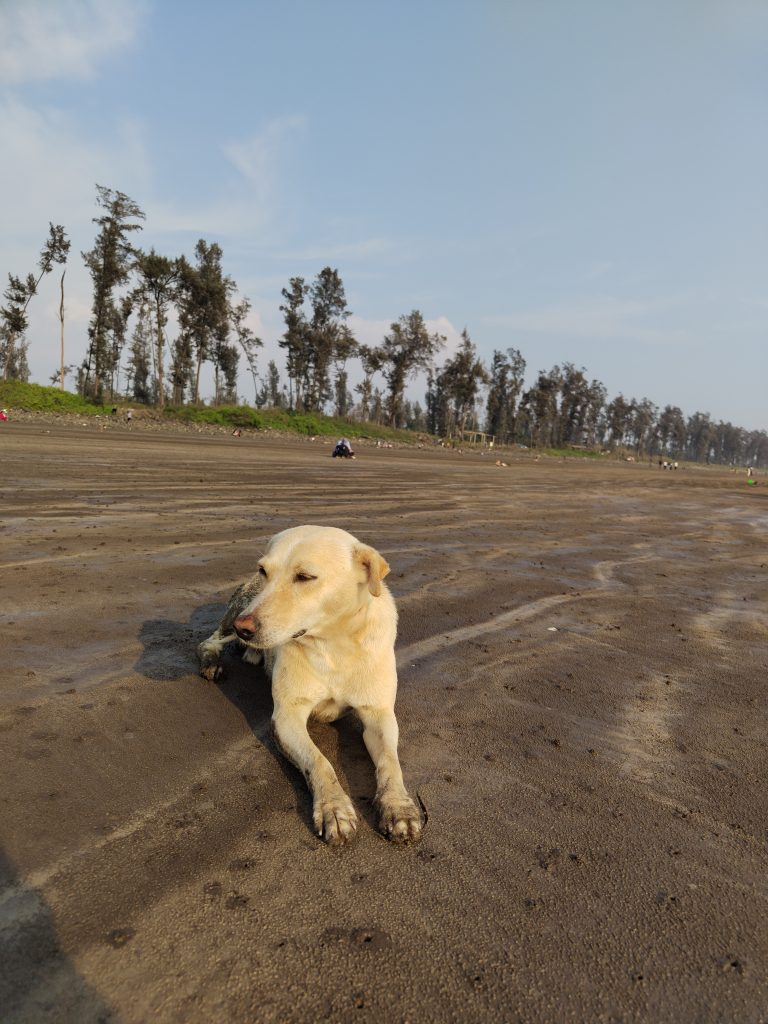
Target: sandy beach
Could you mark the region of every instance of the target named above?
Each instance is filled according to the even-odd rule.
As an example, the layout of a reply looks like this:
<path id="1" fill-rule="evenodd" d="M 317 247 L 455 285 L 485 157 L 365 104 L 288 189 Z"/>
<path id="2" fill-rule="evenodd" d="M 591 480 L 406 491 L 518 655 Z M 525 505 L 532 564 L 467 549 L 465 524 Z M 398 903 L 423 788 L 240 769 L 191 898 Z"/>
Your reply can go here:
<path id="1" fill-rule="evenodd" d="M 744 472 L 515 457 L 425 449 L 361 449 L 355 462 L 330 459 L 330 444 L 208 433 L 97 429 L 31 420 L 0 425 L 2 488 L 0 619 L 0 1003 L 3 1021 L 33 1024 L 373 1021 L 402 1022 L 768 1022 L 768 806 L 766 725 L 768 652 L 768 486 L 747 487 Z M 354 721 L 312 728 L 362 817 L 358 838 L 345 849 L 327 849 L 311 831 L 309 793 L 270 738 L 271 697 L 263 672 L 230 656 L 226 682 L 212 686 L 197 675 L 195 645 L 213 629 L 234 586 L 251 572 L 268 536 L 304 521 L 339 526 L 378 548 L 392 565 L 389 583 L 399 607 L 400 751 L 406 783 L 429 813 L 420 845 L 393 847 L 375 831 L 373 770 Z"/>

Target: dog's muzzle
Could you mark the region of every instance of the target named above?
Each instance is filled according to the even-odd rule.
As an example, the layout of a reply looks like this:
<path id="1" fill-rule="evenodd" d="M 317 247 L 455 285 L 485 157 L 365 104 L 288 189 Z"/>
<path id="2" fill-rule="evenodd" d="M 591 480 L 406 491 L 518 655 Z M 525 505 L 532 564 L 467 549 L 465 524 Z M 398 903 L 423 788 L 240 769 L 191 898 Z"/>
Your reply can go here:
<path id="1" fill-rule="evenodd" d="M 234 631 L 240 640 L 247 643 L 253 640 L 255 636 L 255 624 L 252 617 L 244 616 L 235 620 L 233 624 Z"/>

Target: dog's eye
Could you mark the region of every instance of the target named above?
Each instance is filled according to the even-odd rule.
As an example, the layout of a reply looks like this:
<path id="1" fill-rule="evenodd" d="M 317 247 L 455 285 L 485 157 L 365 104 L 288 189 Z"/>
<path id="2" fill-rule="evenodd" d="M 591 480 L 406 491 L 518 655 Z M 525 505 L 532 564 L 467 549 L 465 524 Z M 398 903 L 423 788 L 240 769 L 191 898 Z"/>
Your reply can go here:
<path id="1" fill-rule="evenodd" d="M 267 573 L 265 569 L 262 565 L 258 565 L 258 571 L 259 575 L 263 577 L 265 580 L 267 577 Z"/>
<path id="2" fill-rule="evenodd" d="M 300 572 L 295 575 L 294 581 L 301 583 L 308 582 L 317 579 L 317 577 L 307 573 Z"/>

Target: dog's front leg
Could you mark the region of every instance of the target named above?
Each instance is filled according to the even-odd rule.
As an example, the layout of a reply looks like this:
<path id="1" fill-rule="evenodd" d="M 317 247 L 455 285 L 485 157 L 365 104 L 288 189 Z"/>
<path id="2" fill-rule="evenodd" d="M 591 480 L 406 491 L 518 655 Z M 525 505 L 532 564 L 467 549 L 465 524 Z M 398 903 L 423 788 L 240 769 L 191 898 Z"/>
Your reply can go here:
<path id="1" fill-rule="evenodd" d="M 375 708 L 366 706 L 357 709 L 364 728 L 363 739 L 375 766 L 377 785 L 375 801 L 379 811 L 379 828 L 390 839 L 403 842 L 416 841 L 421 837 L 422 822 L 419 810 L 405 789 L 397 751 L 398 737 L 398 727 L 394 712 L 391 708 Z"/>
<path id="2" fill-rule="evenodd" d="M 307 730 L 307 723 L 311 709 L 309 702 L 292 702 L 275 704 L 272 721 L 275 738 L 283 753 L 304 775 L 313 796 L 313 822 L 317 833 L 331 845 L 337 845 L 345 842 L 353 836 L 357 827 L 357 817 L 351 801 L 342 788 L 330 763 L 313 742 Z"/>

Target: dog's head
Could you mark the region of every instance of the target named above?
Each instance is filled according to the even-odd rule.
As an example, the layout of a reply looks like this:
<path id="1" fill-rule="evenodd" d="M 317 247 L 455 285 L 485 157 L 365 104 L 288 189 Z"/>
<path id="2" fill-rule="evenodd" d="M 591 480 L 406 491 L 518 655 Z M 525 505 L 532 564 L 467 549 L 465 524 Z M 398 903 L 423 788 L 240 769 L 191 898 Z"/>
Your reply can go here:
<path id="1" fill-rule="evenodd" d="M 335 629 L 353 616 L 373 597 L 379 597 L 382 591 L 382 581 L 389 571 L 388 563 L 376 550 L 362 543 L 345 531 L 333 527 L 301 526 L 281 532 L 270 540 L 259 563 L 255 582 L 259 590 L 234 623 L 235 631 L 243 642 L 260 649 L 274 648 L 304 635 L 330 637 Z"/>

